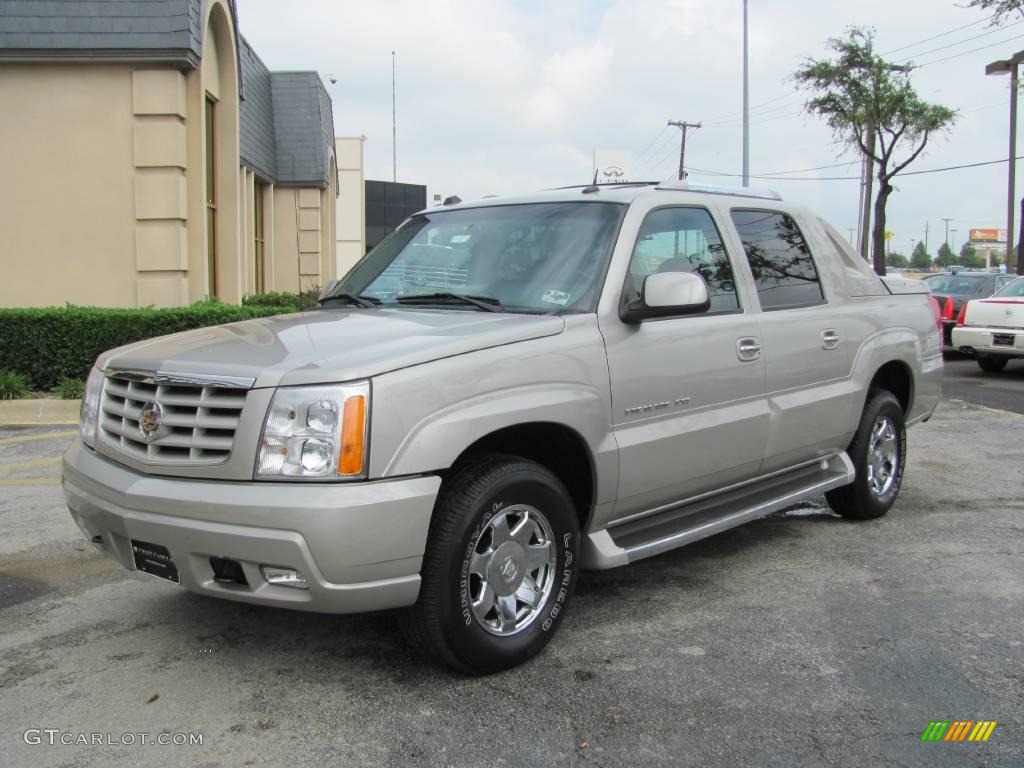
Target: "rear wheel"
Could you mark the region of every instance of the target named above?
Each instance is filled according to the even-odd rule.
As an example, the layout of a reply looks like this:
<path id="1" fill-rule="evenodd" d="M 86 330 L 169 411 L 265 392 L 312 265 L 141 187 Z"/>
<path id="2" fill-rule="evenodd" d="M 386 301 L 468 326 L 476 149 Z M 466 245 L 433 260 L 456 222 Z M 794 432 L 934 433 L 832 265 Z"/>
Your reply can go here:
<path id="1" fill-rule="evenodd" d="M 539 464 L 519 457 L 491 455 L 455 471 L 441 486 L 421 571 L 421 586 L 418 602 L 403 615 L 403 629 L 418 651 L 465 673 L 484 674 L 510 668 L 538 654 L 557 630 L 575 586 L 579 531 L 576 512 L 568 492 L 556 476 Z"/>
<path id="2" fill-rule="evenodd" d="M 856 476 L 853 483 L 827 493 L 826 498 L 831 508 L 843 517 L 854 519 L 868 519 L 880 517 L 887 513 L 894 503 L 901 485 L 906 454 L 906 434 L 903 410 L 895 396 L 886 390 L 873 390 L 869 395 L 859 426 L 847 451 L 855 466 Z"/>
<path id="3" fill-rule="evenodd" d="M 979 366 L 984 372 L 991 373 L 1001 372 L 1006 366 L 1008 362 L 1007 358 L 1003 357 L 979 356 L 977 360 Z"/>

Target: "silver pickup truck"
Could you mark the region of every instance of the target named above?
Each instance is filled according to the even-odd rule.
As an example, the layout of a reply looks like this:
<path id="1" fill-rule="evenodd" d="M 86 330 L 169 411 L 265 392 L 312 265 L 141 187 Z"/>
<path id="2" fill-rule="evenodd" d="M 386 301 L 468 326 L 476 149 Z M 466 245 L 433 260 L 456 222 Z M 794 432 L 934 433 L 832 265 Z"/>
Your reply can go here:
<path id="1" fill-rule="evenodd" d="M 317 310 L 191 331 L 145 341 L 101 354 L 89 378 L 82 409 L 81 436 L 63 458 L 63 489 L 74 521 L 96 546 L 126 567 L 172 581 L 203 595 L 328 614 L 398 608 L 411 643 L 432 658 L 468 673 L 492 673 L 538 654 L 564 619 L 580 570 L 616 567 L 684 545 L 820 494 L 845 518 L 884 516 L 898 495 L 906 459 L 905 426 L 928 419 L 940 399 L 941 323 L 921 282 L 880 280 L 824 220 L 767 192 L 689 187 L 684 183 L 581 187 L 446 206 L 412 216 L 325 293 Z"/>

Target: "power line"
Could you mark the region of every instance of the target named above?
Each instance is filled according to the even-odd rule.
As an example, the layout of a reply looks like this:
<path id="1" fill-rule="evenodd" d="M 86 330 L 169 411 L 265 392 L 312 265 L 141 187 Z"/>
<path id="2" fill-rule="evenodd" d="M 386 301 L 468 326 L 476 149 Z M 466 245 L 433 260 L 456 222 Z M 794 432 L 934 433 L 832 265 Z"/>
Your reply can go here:
<path id="1" fill-rule="evenodd" d="M 634 164 L 638 164 L 640 161 L 654 145 L 656 141 L 666 133 L 668 126 L 662 126 L 661 131 L 653 137 L 649 143 L 645 147 L 636 157 L 634 160 Z"/>
<path id="2" fill-rule="evenodd" d="M 906 63 L 916 56 L 925 56 L 965 44 L 971 41 L 992 35 L 1018 25 L 1024 22 L 1024 18 L 1022 20 L 972 36 L 956 42 L 951 43 L 926 51 L 919 52 L 910 57 L 905 58 L 902 63 Z"/>
<path id="3" fill-rule="evenodd" d="M 997 13 L 992 15 L 932 36 L 882 53 L 878 55 L 885 56 L 926 43 L 931 41 L 977 25 L 995 18 L 999 14 Z"/>
<path id="4" fill-rule="evenodd" d="M 900 173 L 899 177 L 930 174 L 1006 163 L 1008 159 L 1004 159 L 985 161 L 925 170 Z M 785 178 L 787 177 L 760 175 L 751 175 L 751 178 L 770 180 L 793 181 L 861 180 L 861 176 L 799 177 Z M 735 178 L 741 176 L 737 174 L 695 168 L 691 166 L 690 170 L 696 173 L 725 177 Z M 1018 156 L 1016 160 L 1024 159 L 1024 156 Z"/>
<path id="5" fill-rule="evenodd" d="M 655 155 L 661 151 L 672 142 L 673 134 L 670 133 L 664 142 L 643 163 L 638 163 L 635 172 L 639 178 L 639 172 L 642 167 L 648 170 L 654 170 L 663 166 L 667 158 L 674 155 L 676 151 L 674 146 L 669 149 L 667 153 L 661 155 L 660 159 L 651 164 L 651 160 Z"/>
<path id="6" fill-rule="evenodd" d="M 858 159 L 849 161 L 803 169 L 774 172 L 763 172 L 759 177 L 772 177 L 820 170 L 848 166 L 861 161 Z"/>
<path id="7" fill-rule="evenodd" d="M 766 110 L 761 111 L 753 116 L 757 118 L 764 118 L 781 110 L 790 109 L 796 104 L 800 102 L 804 97 L 800 94 L 790 94 L 791 101 L 788 101 Z M 729 127 L 740 124 L 742 118 L 734 118 L 730 119 L 721 119 L 713 121 L 704 121 L 710 127 Z"/>
<path id="8" fill-rule="evenodd" d="M 787 93 L 782 95 L 750 107 L 751 111 L 757 110 L 764 106 L 771 104 L 790 97 L 794 94 L 791 93 Z M 722 120 L 726 118 L 731 118 L 742 114 L 742 110 L 738 110 L 713 117 L 707 122 Z"/>
<path id="9" fill-rule="evenodd" d="M 1015 36 L 957 54 L 955 54 L 915 65 L 915 69 L 917 69 L 934 64 L 954 59 L 1011 42 L 1011 41 L 1021 39 L 1024 35 L 1015 35 Z"/>

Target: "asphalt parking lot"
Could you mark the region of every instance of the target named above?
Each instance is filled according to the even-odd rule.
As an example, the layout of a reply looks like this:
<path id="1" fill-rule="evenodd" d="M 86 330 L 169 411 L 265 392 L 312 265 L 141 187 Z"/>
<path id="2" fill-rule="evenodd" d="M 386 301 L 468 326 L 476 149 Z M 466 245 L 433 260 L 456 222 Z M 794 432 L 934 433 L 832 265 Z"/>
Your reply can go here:
<path id="1" fill-rule="evenodd" d="M 909 432 L 910 464 L 898 506 L 883 520 L 855 524 L 839 520 L 815 502 L 628 568 L 583 575 L 574 604 L 555 642 L 534 662 L 505 674 L 470 680 L 422 663 L 409 652 L 389 614 L 334 617 L 239 605 L 198 597 L 143 575 L 121 571 L 88 546 L 65 512 L 59 486 L 59 454 L 72 438 L 71 427 L 0 428 L 0 754 L 10 766 L 466 765 L 945 766 L 1019 766 L 1024 764 L 1024 462 L 1024 416 L 951 398 L 930 422 Z M 52 745 L 28 728 L 77 734 L 203 734 L 199 745 L 86 745 Z M 922 743 L 919 737 L 932 720 L 997 720 L 988 743 Z M 970 395 L 994 386 L 959 383 Z"/>

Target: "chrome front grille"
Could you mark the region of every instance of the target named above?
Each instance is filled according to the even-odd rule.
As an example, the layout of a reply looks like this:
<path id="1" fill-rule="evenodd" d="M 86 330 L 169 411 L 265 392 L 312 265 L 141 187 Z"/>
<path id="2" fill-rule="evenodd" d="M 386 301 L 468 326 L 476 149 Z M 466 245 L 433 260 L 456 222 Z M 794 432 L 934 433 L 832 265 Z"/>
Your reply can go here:
<path id="1" fill-rule="evenodd" d="M 193 465 L 213 464 L 226 461 L 231 452 L 247 392 L 243 389 L 211 385 L 187 384 L 179 382 L 166 383 L 150 378 L 143 380 L 112 375 L 105 379 L 99 426 L 102 440 L 139 460 L 160 464 Z M 149 403 L 159 403 L 160 416 L 157 428 L 151 429 L 148 439 L 140 424 L 144 407 Z"/>

